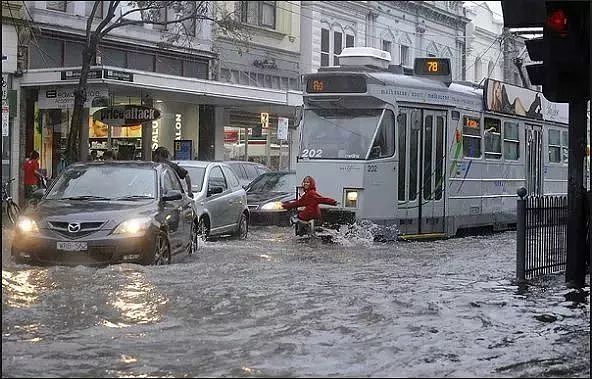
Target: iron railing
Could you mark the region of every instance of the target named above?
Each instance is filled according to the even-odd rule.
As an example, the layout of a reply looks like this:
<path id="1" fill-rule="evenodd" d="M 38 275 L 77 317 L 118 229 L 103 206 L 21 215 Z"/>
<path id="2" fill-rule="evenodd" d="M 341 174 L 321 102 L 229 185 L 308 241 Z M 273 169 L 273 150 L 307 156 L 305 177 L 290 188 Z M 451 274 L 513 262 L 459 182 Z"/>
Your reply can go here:
<path id="1" fill-rule="evenodd" d="M 519 193 L 520 197 L 517 206 L 517 250 L 516 273 L 517 279 L 529 279 L 541 275 L 565 271 L 567 259 L 567 237 L 568 203 L 567 196 L 551 196 L 547 195 L 539 196 L 524 196 L 524 193 Z"/>

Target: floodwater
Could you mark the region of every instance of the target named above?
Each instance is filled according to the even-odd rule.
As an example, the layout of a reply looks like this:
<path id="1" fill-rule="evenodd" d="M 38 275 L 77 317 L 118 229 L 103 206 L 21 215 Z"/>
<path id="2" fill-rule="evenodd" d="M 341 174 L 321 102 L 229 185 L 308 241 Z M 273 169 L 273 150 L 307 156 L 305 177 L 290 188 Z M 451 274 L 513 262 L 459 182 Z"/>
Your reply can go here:
<path id="1" fill-rule="evenodd" d="M 35 267 L 13 264 L 8 255 L 9 232 L 3 232 L 2 311 L 2 377 L 54 377 L 177 377 L 210 376 L 254 377 L 269 376 L 296 377 L 317 376 L 378 377 L 590 377 L 590 287 L 575 295 L 564 285 L 564 274 L 549 275 L 519 287 L 515 282 L 515 231 L 430 242 L 373 243 L 362 229 L 340 234 L 334 244 L 297 240 L 290 228 L 253 227 L 247 241 L 224 239 L 203 243 L 199 255 L 183 257 L 170 266 L 147 267 L 127 264 L 99 268 L 79 267 Z"/>

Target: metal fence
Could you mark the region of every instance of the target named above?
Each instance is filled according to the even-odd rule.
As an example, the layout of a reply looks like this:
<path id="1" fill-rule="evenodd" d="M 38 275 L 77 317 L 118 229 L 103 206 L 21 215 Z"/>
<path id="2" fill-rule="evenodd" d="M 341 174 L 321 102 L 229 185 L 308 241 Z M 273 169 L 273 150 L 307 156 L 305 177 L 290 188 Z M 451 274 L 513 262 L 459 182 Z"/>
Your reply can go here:
<path id="1" fill-rule="evenodd" d="M 568 205 L 567 196 L 526 196 L 518 199 L 517 216 L 517 251 L 516 274 L 518 279 L 529 279 L 539 275 L 560 272 L 566 270 L 567 254 L 567 237 Z"/>

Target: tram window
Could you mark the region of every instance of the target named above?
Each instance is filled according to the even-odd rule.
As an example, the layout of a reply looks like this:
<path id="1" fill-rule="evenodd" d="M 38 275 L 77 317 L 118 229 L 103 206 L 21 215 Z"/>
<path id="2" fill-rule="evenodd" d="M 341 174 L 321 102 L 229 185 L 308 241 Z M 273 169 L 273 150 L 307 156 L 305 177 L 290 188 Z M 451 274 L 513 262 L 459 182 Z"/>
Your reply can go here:
<path id="1" fill-rule="evenodd" d="M 463 156 L 473 158 L 481 158 L 481 137 L 480 120 L 477 118 L 466 116 L 464 116 L 463 131 Z"/>
<path id="2" fill-rule="evenodd" d="M 406 167 L 407 157 L 406 155 L 407 149 L 406 150 L 407 114 L 405 113 L 400 113 L 397 117 L 398 134 L 399 138 L 398 144 L 399 158 L 398 197 L 399 201 L 404 201 L 406 193 L 405 192 Z"/>
<path id="3" fill-rule="evenodd" d="M 549 129 L 548 132 L 549 159 L 549 162 L 557 163 L 561 163 L 561 148 L 560 131 L 551 129 Z"/>
<path id="4" fill-rule="evenodd" d="M 392 156 L 395 151 L 394 120 L 394 113 L 390 110 L 385 110 L 384 115 L 373 145 L 371 149 L 369 159 L 374 159 L 388 157 Z"/>
<path id="5" fill-rule="evenodd" d="M 435 177 L 436 185 L 435 192 L 434 196 L 435 200 L 441 200 L 442 196 L 443 189 L 444 173 L 443 163 L 444 159 L 444 117 L 440 116 L 436 116 L 436 160 Z"/>
<path id="6" fill-rule="evenodd" d="M 519 132 L 518 123 L 512 122 L 504 122 L 504 158 L 508 160 L 518 160 L 520 155 L 519 150 L 520 143 L 519 138 Z"/>
<path id="7" fill-rule="evenodd" d="M 488 159 L 501 159 L 501 124 L 500 120 L 496 119 L 489 118 L 484 119 L 485 134 L 484 132 L 485 156 Z"/>
<path id="8" fill-rule="evenodd" d="M 568 133 L 567 131 L 563 131 L 561 132 L 562 140 L 562 160 L 564 163 L 568 163 Z"/>
<path id="9" fill-rule="evenodd" d="M 433 140 L 432 136 L 433 132 L 433 116 L 429 115 L 425 117 L 424 126 L 424 151 L 423 184 L 423 198 L 426 200 L 432 200 L 432 180 L 433 174 L 432 168 Z"/>

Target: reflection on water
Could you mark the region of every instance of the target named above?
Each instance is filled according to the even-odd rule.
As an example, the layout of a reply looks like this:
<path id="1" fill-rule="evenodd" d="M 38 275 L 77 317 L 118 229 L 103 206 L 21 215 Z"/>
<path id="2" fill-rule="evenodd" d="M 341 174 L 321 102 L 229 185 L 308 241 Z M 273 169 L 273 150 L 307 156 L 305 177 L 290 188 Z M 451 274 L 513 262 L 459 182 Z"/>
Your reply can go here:
<path id="1" fill-rule="evenodd" d="M 62 267 L 43 269 L 25 266 L 3 271 L 2 376 L 51 377 L 261 377 L 371 376 L 436 377 L 554 376 L 565 377 L 590 377 L 589 288 L 579 294 L 562 290 L 564 277 L 558 274 L 523 286 L 515 282 L 515 233 L 418 243 L 373 243 L 365 228 L 358 225 L 340 230 L 335 244 L 299 240 L 290 228 L 253 228 L 247 241 L 222 238 L 200 244 L 200 251 L 171 266 L 147 267 L 130 264 L 115 265 L 106 268 Z"/>

